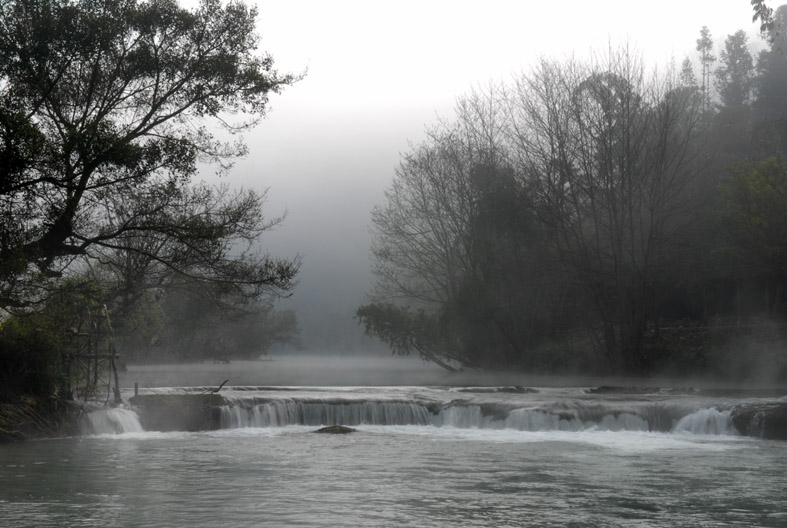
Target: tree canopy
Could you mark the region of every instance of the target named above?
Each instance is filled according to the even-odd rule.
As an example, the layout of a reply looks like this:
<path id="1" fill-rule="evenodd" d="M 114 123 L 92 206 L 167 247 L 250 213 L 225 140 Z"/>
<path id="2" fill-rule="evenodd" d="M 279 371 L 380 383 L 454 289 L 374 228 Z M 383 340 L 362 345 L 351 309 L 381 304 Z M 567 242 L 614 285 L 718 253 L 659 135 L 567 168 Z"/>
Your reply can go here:
<path id="1" fill-rule="evenodd" d="M 22 307 L 41 299 L 53 282 L 74 266 L 75 259 L 96 258 L 110 263 L 120 253 L 157 264 L 161 270 L 199 280 L 215 280 L 258 294 L 284 292 L 291 288 L 299 261 L 272 258 L 249 245 L 280 219 L 265 220 L 260 210 L 264 196 L 248 190 L 237 194 L 189 185 L 200 163 L 214 163 L 221 173 L 248 150 L 239 139 L 221 140 L 211 131 L 221 126 L 229 133 L 245 131 L 265 115 L 269 96 L 295 81 L 294 76 L 278 74 L 269 55 L 257 53 L 256 10 L 239 1 L 202 0 L 194 10 L 183 9 L 173 0 L 2 0 L 0 7 L 0 307 Z"/>
<path id="2" fill-rule="evenodd" d="M 783 114 L 784 58 L 773 39 L 755 65 L 742 30 L 727 37 L 717 62 L 709 28 L 703 27 L 696 45 L 702 76 L 695 76 L 691 59 L 662 71 L 650 70 L 637 53 L 624 46 L 584 61 L 543 59 L 513 82 L 473 92 L 458 102 L 455 121 L 441 121 L 422 142 L 403 155 L 383 204 L 372 211 L 374 270 L 378 278 L 367 303 L 356 312 L 367 333 L 383 340 L 398 354 L 415 353 L 448 369 L 467 367 L 641 374 L 687 366 L 701 370 L 722 353 L 713 340 L 677 330 L 675 326 L 707 324 L 713 316 L 740 324 L 744 316 L 781 317 L 785 312 L 785 223 Z M 778 20 L 787 12 L 783 6 L 775 13 Z"/>

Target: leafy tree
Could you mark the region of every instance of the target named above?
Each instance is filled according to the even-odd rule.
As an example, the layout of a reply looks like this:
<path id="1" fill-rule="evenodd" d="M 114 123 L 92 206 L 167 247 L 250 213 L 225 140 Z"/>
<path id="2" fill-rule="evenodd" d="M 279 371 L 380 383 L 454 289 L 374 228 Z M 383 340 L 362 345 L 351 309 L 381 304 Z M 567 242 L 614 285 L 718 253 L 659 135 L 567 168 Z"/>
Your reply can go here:
<path id="1" fill-rule="evenodd" d="M 11 316 L 0 322 L 0 400 L 14 401 L 20 395 L 48 398 L 56 392 L 70 400 L 67 366 L 67 354 L 77 351 L 74 335 L 76 331 L 87 331 L 86 309 L 100 314 L 104 293 L 95 282 L 81 278 L 74 278 L 62 282 L 39 307 L 37 311 L 17 316 Z"/>
<path id="2" fill-rule="evenodd" d="M 396 353 L 418 352 L 423 357 L 452 368 L 445 360 L 456 359 L 463 363 L 472 362 L 456 344 L 455 339 L 445 328 L 441 313 L 446 305 L 456 299 L 465 279 L 474 269 L 471 234 L 472 222 L 477 206 L 472 171 L 473 166 L 491 159 L 492 153 L 480 147 L 471 125 L 467 124 L 434 129 L 428 141 L 406 154 L 396 170 L 396 177 L 386 193 L 386 203 L 372 211 L 372 221 L 375 229 L 372 251 L 377 279 L 372 295 L 373 304 L 359 309 L 358 314 L 368 333 L 381 338 L 392 346 Z M 457 348 L 455 354 L 446 352 Z"/>
<path id="3" fill-rule="evenodd" d="M 261 213 L 264 195 L 248 190 L 231 191 L 227 186 L 216 187 L 202 185 L 145 193 L 137 192 L 106 207 L 111 225 L 119 225 L 133 221 L 139 210 L 155 211 L 138 220 L 140 228 L 123 234 L 93 253 L 99 264 L 92 267 L 98 279 L 108 289 L 114 314 L 121 317 L 134 310 L 141 297 L 149 290 L 168 290 L 187 288 L 193 291 L 195 285 L 215 285 L 198 289 L 220 307 L 226 299 L 244 299 L 272 298 L 291 288 L 290 280 L 299 263 L 299 257 L 289 261 L 258 258 L 253 245 L 265 231 L 278 225 L 282 217 L 266 220 Z"/>
<path id="4" fill-rule="evenodd" d="M 382 229 L 375 242 L 385 246 L 386 252 L 375 252 L 379 268 L 385 270 L 385 275 L 378 274 L 376 302 L 358 309 L 358 314 L 368 333 L 385 341 L 399 354 L 417 352 L 424 358 L 450 369 L 449 359 L 464 366 L 496 367 L 527 364 L 533 347 L 550 334 L 555 298 L 559 297 L 557 284 L 550 279 L 555 273 L 531 207 L 527 207 L 521 185 L 510 168 L 480 164 L 470 168 L 464 201 L 457 196 L 436 202 L 409 204 L 421 207 L 416 216 L 400 211 L 398 215 L 374 216 L 375 220 Z M 429 230 L 424 223 L 419 229 L 402 232 L 401 219 L 407 217 L 411 223 L 415 218 L 444 219 L 452 215 L 462 227 L 451 244 L 453 251 L 434 253 L 425 248 L 441 244 L 442 232 Z M 435 292 L 428 285 L 441 284 L 439 299 L 420 294 L 413 288 L 401 288 L 408 276 L 411 287 L 425 278 L 426 291 Z M 399 264 L 398 255 L 406 256 L 408 268 Z M 450 211 L 444 208 L 447 203 L 464 206 Z M 389 203 L 386 208 L 402 207 L 402 202 Z M 451 271 L 454 277 L 442 276 L 440 271 Z M 391 228 L 390 221 L 396 221 L 400 231 Z"/>
<path id="5" fill-rule="evenodd" d="M 300 331 L 296 315 L 293 310 L 275 310 L 271 304 L 259 306 L 243 321 L 239 331 L 235 332 L 237 340 L 235 353 L 240 357 L 255 359 L 268 354 L 274 345 L 287 346 L 298 348 L 302 346 L 299 335 Z"/>
<path id="6" fill-rule="evenodd" d="M 702 209 L 701 193 L 703 178 L 701 108 L 693 95 L 672 89 L 676 84 L 669 79 L 647 79 L 641 63 L 624 48 L 592 64 L 542 62 L 534 72 L 521 78 L 515 91 L 514 142 L 518 163 L 516 169 L 528 183 L 543 223 L 551 230 L 561 261 L 573 272 L 574 280 L 589 302 L 588 320 L 611 365 L 631 372 L 649 368 L 644 352 L 644 337 L 648 322 L 654 313 L 654 296 L 685 249 L 685 241 Z"/>
<path id="7" fill-rule="evenodd" d="M 754 140 L 755 123 L 751 103 L 755 72 L 751 55 L 747 46 L 747 37 L 744 31 L 738 31 L 725 39 L 725 45 L 721 53 L 720 63 L 715 73 L 716 80 L 715 84 L 720 98 L 717 110 L 712 119 L 713 123 L 714 140 L 718 150 L 719 171 L 722 172 L 729 164 L 757 158 L 757 145 Z"/>
<path id="8" fill-rule="evenodd" d="M 267 228 L 256 210 L 262 199 L 249 192 L 230 198 L 227 192 L 187 187 L 200 162 L 216 162 L 222 172 L 230 167 L 232 159 L 247 152 L 244 144 L 220 142 L 207 128 L 219 125 L 234 133 L 250 128 L 265 114 L 269 96 L 296 80 L 290 75 L 278 75 L 270 56 L 256 54 L 255 10 L 238 1 L 223 5 L 217 0 L 202 0 L 194 10 L 183 9 L 173 0 L 3 0 L 0 4 L 0 248 L 0 307 L 22 307 L 42 298 L 79 257 L 105 258 L 115 250 L 142 257 L 183 276 L 216 277 L 222 282 L 284 292 L 291 287 L 298 263 L 249 253 L 236 257 L 232 241 L 250 240 Z M 165 250 L 152 252 L 149 245 L 163 244 Z M 232 115 L 245 115 L 248 119 L 234 122 Z M 233 211 L 247 216 L 232 219 Z M 214 199 L 223 192 L 224 201 Z"/>
<path id="9" fill-rule="evenodd" d="M 562 331 L 574 329 L 582 315 L 611 367 L 633 372 L 650 368 L 644 341 L 648 323 L 656 315 L 657 295 L 688 251 L 694 227 L 704 211 L 703 186 L 706 182 L 702 101 L 694 88 L 679 86 L 675 77 L 647 78 L 641 64 L 625 48 L 591 64 L 542 62 L 536 70 L 520 78 L 513 89 L 495 90 L 479 100 L 471 97 L 465 107 L 487 110 L 460 113 L 457 122 L 408 155 L 400 166 L 384 207 L 372 212 L 376 233 L 373 249 L 378 277 L 375 301 L 357 312 L 367 331 L 384 339 L 398 351 L 410 350 L 471 366 L 528 366 L 534 363 L 536 348 Z"/>
<path id="10" fill-rule="evenodd" d="M 771 157 L 759 162 L 735 165 L 732 170 L 732 176 L 722 189 L 726 245 L 722 247 L 721 253 L 736 263 L 743 274 L 750 277 L 764 275 L 768 276 L 768 311 L 773 312 L 783 293 L 787 276 L 787 157 Z"/>
<path id="11" fill-rule="evenodd" d="M 768 49 L 761 51 L 758 57 L 755 106 L 758 111 L 758 117 L 763 118 L 775 115 L 781 118 L 787 115 L 787 57 L 784 52 L 783 46 L 787 41 L 787 37 L 781 34 L 774 34 L 772 39 L 769 43 Z M 774 17 L 780 27 L 787 26 L 787 4 L 778 8 Z"/>
<path id="12" fill-rule="evenodd" d="M 778 8 L 774 16 L 776 27 L 781 29 L 779 33 L 775 29 L 771 31 L 768 48 L 761 51 L 758 57 L 755 82 L 756 94 L 752 105 L 755 120 L 754 139 L 757 149 L 755 158 L 759 159 L 773 155 L 787 153 L 787 60 L 784 29 L 787 25 L 787 4 Z"/>
<path id="13" fill-rule="evenodd" d="M 211 299 L 211 295 L 200 291 L 206 287 L 195 284 L 190 287 L 166 291 L 160 301 L 165 322 L 156 334 L 148 338 L 148 347 L 141 347 L 137 352 L 138 360 L 152 360 L 173 359 L 177 360 L 230 359 L 255 359 L 267 354 L 273 344 L 299 346 L 299 331 L 294 311 L 278 311 L 270 304 L 237 302 L 233 304 L 227 302 L 222 306 L 217 306 Z"/>
<path id="14" fill-rule="evenodd" d="M 375 272 L 378 278 L 372 297 L 373 303 L 360 308 L 357 313 L 367 332 L 388 342 L 396 353 L 416 353 L 447 368 L 456 363 L 466 366 L 500 366 L 526 363 L 530 348 L 548 332 L 547 282 L 536 280 L 552 268 L 544 265 L 545 254 L 531 208 L 526 207 L 524 189 L 506 159 L 502 94 L 493 89 L 486 93 L 474 93 L 457 103 L 457 121 L 434 129 L 429 139 L 405 156 L 388 191 L 386 204 L 373 210 Z"/>
<path id="15" fill-rule="evenodd" d="M 476 355 L 476 362 L 493 366 L 509 365 L 526 366 L 531 362 L 533 348 L 551 336 L 560 313 L 560 301 L 565 293 L 561 279 L 565 278 L 553 256 L 545 230 L 536 217 L 534 206 L 523 183 L 511 168 L 482 165 L 474 167 L 471 175 L 477 208 L 470 220 L 469 244 L 471 252 L 472 269 L 465 273 L 455 297 L 443 305 L 443 321 L 469 354 Z"/>
<path id="16" fill-rule="evenodd" d="M 452 336 L 446 332 L 442 325 L 438 314 L 427 312 L 423 309 L 412 309 L 406 306 L 383 302 L 376 302 L 359 307 L 357 316 L 367 335 L 378 338 L 390 346 L 394 354 L 401 355 L 419 354 L 421 358 L 431 361 L 449 371 L 457 371 L 452 362 L 474 366 L 469 358 L 464 357 L 461 351 L 453 346 Z"/>
<path id="17" fill-rule="evenodd" d="M 378 278 L 373 294 L 376 300 L 394 301 L 405 299 L 433 307 L 455 297 L 464 274 L 473 268 L 470 229 L 477 206 L 477 196 L 472 176 L 474 166 L 494 165 L 502 161 L 494 148 L 501 140 L 491 140 L 499 126 L 499 109 L 487 105 L 487 98 L 476 94 L 459 104 L 459 110 L 465 117 L 456 123 L 434 128 L 426 141 L 405 155 L 396 170 L 394 181 L 385 194 L 386 204 L 374 209 L 371 216 L 375 235 L 372 248 L 374 271 Z"/>
<path id="18" fill-rule="evenodd" d="M 772 33 L 776 28 L 781 27 L 774 18 L 773 9 L 766 5 L 764 0 L 751 0 L 753 12 L 752 22 L 756 22 L 759 20 L 761 24 L 760 29 L 761 33 L 767 33 L 772 35 Z"/>

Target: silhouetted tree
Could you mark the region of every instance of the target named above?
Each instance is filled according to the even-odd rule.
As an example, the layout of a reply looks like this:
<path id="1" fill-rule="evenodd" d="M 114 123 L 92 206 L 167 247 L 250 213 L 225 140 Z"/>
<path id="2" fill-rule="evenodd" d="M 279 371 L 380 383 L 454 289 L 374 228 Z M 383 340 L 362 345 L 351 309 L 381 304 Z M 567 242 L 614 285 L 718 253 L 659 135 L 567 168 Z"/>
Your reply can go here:
<path id="1" fill-rule="evenodd" d="M 654 315 L 654 296 L 671 268 L 671 262 L 685 251 L 685 242 L 702 208 L 701 194 L 703 172 L 701 110 L 697 97 L 673 89 L 677 85 L 669 78 L 650 78 L 645 75 L 643 64 L 624 48 L 590 64 L 542 62 L 534 72 L 519 79 L 512 109 L 514 156 L 517 161 L 516 169 L 527 181 L 543 223 L 551 229 L 562 261 L 573 270 L 575 281 L 592 307 L 591 328 L 598 322 L 598 341 L 606 351 L 609 364 L 631 371 L 649 368 L 644 352 L 644 336 L 648 320 Z"/>
<path id="2" fill-rule="evenodd" d="M 732 176 L 722 189 L 722 211 L 724 223 L 724 244 L 718 252 L 733 264 L 738 271 L 739 277 L 766 277 L 767 310 L 771 314 L 782 299 L 787 279 L 787 157 L 771 157 L 762 161 L 737 165 L 732 168 Z"/>
<path id="3" fill-rule="evenodd" d="M 770 32 L 768 49 L 762 50 L 758 56 L 755 84 L 755 95 L 753 103 L 753 112 L 755 121 L 754 140 L 757 148 L 756 157 L 760 159 L 771 155 L 787 153 L 787 54 L 787 37 L 785 31 L 787 27 L 787 4 L 777 8 L 774 16 L 775 26 Z"/>
<path id="4" fill-rule="evenodd" d="M 196 284 L 211 284 L 215 287 L 201 289 L 219 308 L 226 298 L 240 300 L 272 299 L 290 289 L 292 277 L 299 264 L 299 258 L 288 261 L 270 259 L 266 256 L 260 257 L 253 246 L 262 234 L 280 223 L 281 217 L 266 220 L 262 214 L 264 195 L 250 190 L 231 191 L 227 186 L 213 187 L 201 184 L 196 186 L 172 188 L 162 192 L 156 188 L 146 190 L 138 189 L 126 196 L 114 197 L 103 209 L 104 219 L 110 227 L 135 222 L 137 227 L 118 236 L 109 244 L 104 244 L 90 253 L 96 259 L 89 261 L 96 280 L 102 283 L 107 292 L 115 316 L 121 318 L 134 310 L 137 304 L 149 290 L 177 289 L 184 286 L 191 289 Z M 144 218 L 135 218 L 140 210 L 149 211 Z"/>
<path id="5" fill-rule="evenodd" d="M 299 330 L 295 313 L 290 310 L 276 310 L 271 303 L 246 302 L 242 299 L 225 298 L 223 306 L 217 306 L 211 299 L 218 294 L 201 291 L 216 286 L 194 284 L 164 291 L 160 300 L 164 322 L 155 333 L 146 335 L 146 342 L 134 342 L 130 340 L 126 344 L 135 359 L 144 361 L 168 359 L 183 360 L 204 360 L 256 359 L 267 354 L 273 345 L 300 346 Z"/>
<path id="6" fill-rule="evenodd" d="M 764 34 L 769 34 L 772 38 L 774 30 L 780 27 L 777 20 L 774 17 L 773 9 L 766 5 L 765 0 L 751 0 L 753 12 L 752 22 L 760 21 L 760 31 Z"/>
<path id="7" fill-rule="evenodd" d="M 711 91 L 711 84 L 712 66 L 716 59 L 713 50 L 714 46 L 710 31 L 707 26 L 702 26 L 700 33 L 700 37 L 696 42 L 696 50 L 700 53 L 701 76 L 701 89 L 703 97 L 705 111 L 709 111 L 711 107 L 712 96 Z"/>
<path id="8" fill-rule="evenodd" d="M 681 66 L 680 79 L 682 85 L 686 87 L 697 87 L 697 81 L 691 60 L 687 56 L 683 61 Z"/>
<path id="9" fill-rule="evenodd" d="M 202 0 L 194 10 L 181 9 L 174 0 L 10 0 L 0 3 L 0 205 L 0 307 L 24 306 L 41 298 L 43 289 L 70 267 L 74 259 L 117 250 L 154 257 L 163 266 L 187 275 L 195 273 L 194 262 L 199 261 L 200 273 L 224 273 L 222 280 L 281 290 L 290 288 L 298 263 L 260 255 L 237 258 L 227 249 L 227 219 L 219 210 L 177 209 L 190 193 L 186 185 L 200 162 L 216 162 L 225 171 L 233 158 L 247 152 L 242 143 L 222 143 L 208 131 L 207 122 L 238 132 L 253 126 L 265 113 L 269 96 L 295 80 L 292 76 L 276 74 L 271 57 L 254 53 L 258 39 L 254 31 L 257 10 L 237 1 L 224 6 L 217 0 Z M 189 252 L 191 264 L 185 267 L 179 255 L 147 252 L 140 240 L 176 240 Z M 233 114 L 246 114 L 250 120 L 233 123 L 227 120 Z M 264 224 L 248 225 L 249 230 L 264 231 Z M 257 211 L 242 222 L 261 219 Z M 249 197 L 238 195 L 238 208 Z"/>
<path id="10" fill-rule="evenodd" d="M 722 107 L 734 108 L 749 104 L 751 98 L 754 79 L 754 66 L 752 57 L 747 46 L 747 35 L 742 29 L 725 38 L 724 48 L 721 53 L 720 63 L 715 72 L 717 89 L 721 100 Z"/>
<path id="11" fill-rule="evenodd" d="M 548 283 L 538 279 L 553 267 L 543 265 L 547 256 L 531 207 L 527 207 L 523 188 L 508 164 L 503 135 L 506 123 L 502 118 L 502 94 L 493 88 L 485 94 L 476 93 L 458 102 L 456 123 L 435 128 L 427 142 L 417 146 L 402 159 L 391 187 L 386 193 L 386 204 L 373 210 L 375 272 L 378 279 L 372 294 L 373 303 L 360 308 L 357 313 L 367 332 L 389 343 L 396 354 L 414 352 L 449 369 L 451 360 L 467 366 L 494 366 L 526 363 L 530 348 L 549 331 L 550 309 L 546 302 Z"/>
<path id="12" fill-rule="evenodd" d="M 746 45 L 747 37 L 743 31 L 738 31 L 725 39 L 725 46 L 721 53 L 721 59 L 715 73 L 717 89 L 720 99 L 714 119 L 714 128 L 720 159 L 724 166 L 737 162 L 754 159 L 755 155 L 755 146 L 753 142 L 753 130 L 754 122 L 750 103 L 754 84 L 754 69 L 751 55 Z"/>

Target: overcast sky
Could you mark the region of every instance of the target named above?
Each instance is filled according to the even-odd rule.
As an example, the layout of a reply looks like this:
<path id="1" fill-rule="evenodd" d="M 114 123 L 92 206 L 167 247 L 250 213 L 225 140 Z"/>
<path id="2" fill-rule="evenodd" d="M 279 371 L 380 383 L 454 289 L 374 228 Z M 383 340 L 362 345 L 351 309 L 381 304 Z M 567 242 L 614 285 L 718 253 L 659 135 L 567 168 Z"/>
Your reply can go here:
<path id="1" fill-rule="evenodd" d="M 542 56 L 561 58 L 573 54 L 579 56 L 628 40 L 654 64 L 692 56 L 701 26 L 708 25 L 719 49 L 726 35 L 744 28 L 758 46 L 749 0 L 664 0 L 647 2 L 634 0 L 484 1 L 428 0 L 344 1 L 259 0 L 258 30 L 262 38 L 260 49 L 272 54 L 280 71 L 308 72 L 304 79 L 272 99 L 269 117 L 245 137 L 252 153 L 237 164 L 227 180 L 234 185 L 270 189 L 267 212 L 271 217 L 289 211 L 286 223 L 263 239 L 267 250 L 276 256 L 304 255 L 300 285 L 292 297 L 280 306 L 297 309 L 305 335 L 327 325 L 338 329 L 361 302 L 372 280 L 368 250 L 370 209 L 381 202 L 401 153 L 423 138 L 424 129 L 441 117 L 450 118 L 455 99 L 476 86 L 494 80 L 507 80 Z"/>

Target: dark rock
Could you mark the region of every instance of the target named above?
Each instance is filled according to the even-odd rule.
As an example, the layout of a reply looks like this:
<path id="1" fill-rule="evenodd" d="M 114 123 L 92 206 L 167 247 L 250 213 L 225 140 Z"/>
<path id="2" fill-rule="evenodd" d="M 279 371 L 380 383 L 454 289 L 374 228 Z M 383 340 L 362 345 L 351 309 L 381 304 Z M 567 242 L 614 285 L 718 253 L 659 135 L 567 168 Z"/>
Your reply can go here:
<path id="1" fill-rule="evenodd" d="M 764 402 L 762 403 L 750 403 L 739 405 L 733 409 L 732 414 L 733 423 L 740 433 L 749 436 L 755 436 L 767 439 L 782 440 L 787 440 L 787 402 Z"/>
<path id="2" fill-rule="evenodd" d="M 588 389 L 585 392 L 589 394 L 631 394 L 635 395 L 650 394 L 657 394 L 662 390 L 657 387 L 647 387 L 625 386 L 600 386 Z"/>
<path id="3" fill-rule="evenodd" d="M 523 394 L 535 393 L 539 392 L 535 389 L 522 386 L 507 386 L 505 387 L 469 387 L 456 389 L 457 392 L 478 393 L 510 393 Z"/>
<path id="4" fill-rule="evenodd" d="M 314 433 L 333 434 L 346 434 L 358 431 L 352 428 L 341 425 L 332 425 L 313 431 Z"/>
<path id="5" fill-rule="evenodd" d="M 511 387 L 502 387 L 498 388 L 498 392 L 503 393 L 508 393 L 525 394 L 535 393 L 539 392 L 535 389 L 530 388 L 521 386 L 515 386 Z"/>

